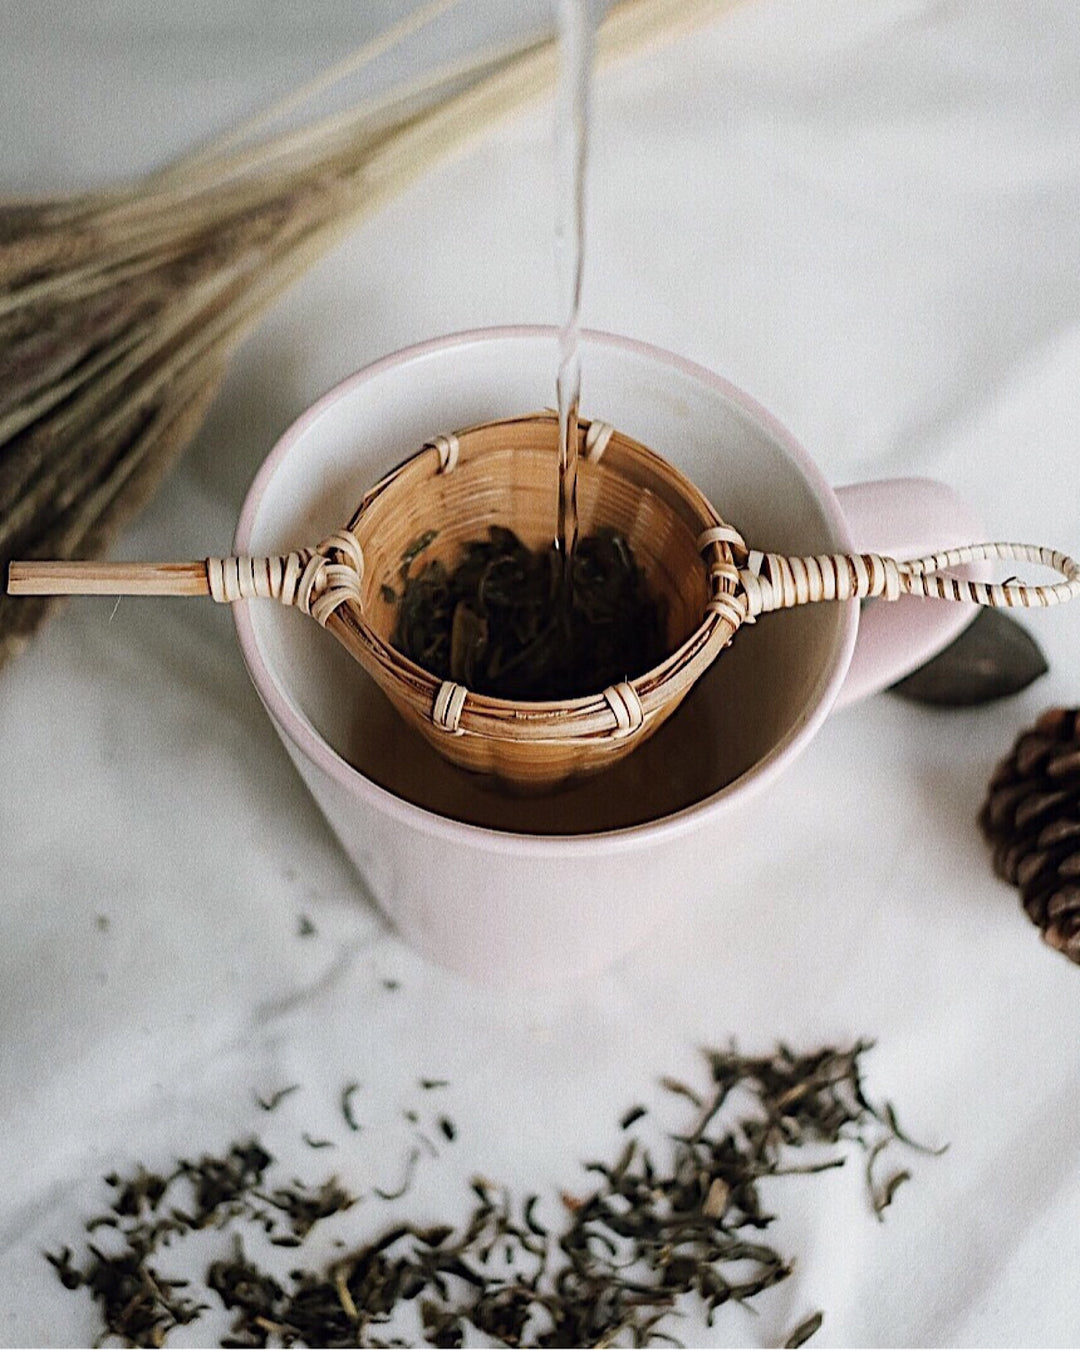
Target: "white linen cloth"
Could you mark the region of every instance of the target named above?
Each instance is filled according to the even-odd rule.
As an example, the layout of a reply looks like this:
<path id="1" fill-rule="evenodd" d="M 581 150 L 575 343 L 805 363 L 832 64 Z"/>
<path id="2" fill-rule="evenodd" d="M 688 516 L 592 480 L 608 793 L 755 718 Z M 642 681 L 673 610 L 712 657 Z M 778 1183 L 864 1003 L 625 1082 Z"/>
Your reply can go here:
<path id="1" fill-rule="evenodd" d="M 949 1151 L 911 1160 L 914 1177 L 879 1225 L 866 1204 L 859 1163 L 768 1192 L 780 1215 L 770 1237 L 797 1261 L 794 1276 L 747 1309 L 724 1308 L 711 1329 L 692 1310 L 670 1330 L 691 1345 L 778 1344 L 807 1313 L 825 1310 L 819 1345 L 1074 1345 L 1080 1342 L 1080 971 L 1042 944 L 1010 888 L 996 880 L 974 820 L 992 765 L 1044 705 L 1080 703 L 1080 609 L 1025 616 L 1052 672 L 1015 700 L 969 712 L 932 712 L 883 695 L 834 716 L 767 803 L 781 830 L 740 839 L 717 862 L 716 883 L 649 944 L 598 981 L 526 996 L 477 990 L 416 958 L 379 917 L 300 784 L 249 686 L 225 611 L 188 600 L 71 601 L 0 680 L 0 1343 L 85 1345 L 98 1326 L 86 1296 L 65 1293 L 40 1253 L 72 1242 L 105 1201 L 102 1173 L 220 1148 L 252 1131 L 302 1176 L 338 1175 L 367 1196 L 339 1230 L 358 1243 L 397 1216 L 463 1219 L 474 1172 L 549 1198 L 584 1185 L 581 1161 L 615 1156 L 622 1111 L 641 1100 L 671 1129 L 686 1117 L 655 1085 L 663 1073 L 705 1082 L 697 1047 L 736 1041 L 746 1052 L 875 1038 L 866 1066 L 871 1094 L 893 1099 L 909 1132 Z M 1080 11 L 1071 0 L 751 0 L 694 35 L 605 71 L 594 91 L 584 322 L 664 346 L 734 379 L 787 423 L 834 483 L 917 472 L 947 481 L 981 512 L 991 535 L 1079 549 L 1080 283 Z M 550 106 L 495 127 L 361 227 L 285 298 L 240 352 L 198 442 L 113 555 L 178 559 L 227 550 L 244 489 L 279 432 L 337 378 L 402 345 L 469 326 L 555 321 Z M 0 188 L 9 193 L 65 190 L 144 170 L 286 91 L 402 11 L 402 5 L 6 1 L 0 8 Z M 449 1079 L 437 1106 L 458 1123 L 458 1139 L 422 1164 L 402 1209 L 369 1196 L 398 1178 L 425 1076 Z M 489 3 L 440 25 L 438 41 L 476 41 L 500 8 Z M 354 1079 L 363 1134 L 342 1130 L 338 1093 Z M 303 1088 L 268 1116 L 254 1098 L 296 1081 Z M 169 1344 L 206 1344 L 225 1324 L 208 1318 Z M 334 1155 L 306 1150 L 303 1129 L 337 1139 Z"/>

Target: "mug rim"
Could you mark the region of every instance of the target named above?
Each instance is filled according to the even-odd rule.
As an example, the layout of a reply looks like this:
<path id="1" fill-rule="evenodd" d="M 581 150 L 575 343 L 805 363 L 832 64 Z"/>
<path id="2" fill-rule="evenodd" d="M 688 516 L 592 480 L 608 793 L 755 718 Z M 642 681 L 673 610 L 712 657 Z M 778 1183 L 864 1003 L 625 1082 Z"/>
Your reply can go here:
<path id="1" fill-rule="evenodd" d="M 618 829 L 571 835 L 521 833 L 452 819 L 401 797 L 376 783 L 338 754 L 309 722 L 262 655 L 246 601 L 231 605 L 240 650 L 250 677 L 269 715 L 294 748 L 348 793 L 359 795 L 368 805 L 401 824 L 451 842 L 492 852 L 539 856 L 616 853 L 663 839 L 674 839 L 697 829 L 707 820 L 765 787 L 811 738 L 831 710 L 850 664 L 858 626 L 858 605 L 847 605 L 834 665 L 817 700 L 782 741 L 736 779 L 702 799 L 665 816 Z M 237 555 L 247 554 L 265 491 L 296 444 L 331 405 L 387 371 L 436 352 L 497 341 L 558 337 L 558 329 L 552 325 L 511 325 L 462 330 L 401 348 L 342 378 L 288 425 L 261 464 L 245 496 L 232 544 Z M 748 393 L 708 368 L 649 343 L 596 329 L 582 329 L 581 340 L 586 343 L 622 350 L 679 371 L 684 376 L 715 390 L 758 422 L 794 463 L 817 499 L 841 548 L 852 549 L 849 528 L 834 491 L 805 449 L 778 419 Z"/>

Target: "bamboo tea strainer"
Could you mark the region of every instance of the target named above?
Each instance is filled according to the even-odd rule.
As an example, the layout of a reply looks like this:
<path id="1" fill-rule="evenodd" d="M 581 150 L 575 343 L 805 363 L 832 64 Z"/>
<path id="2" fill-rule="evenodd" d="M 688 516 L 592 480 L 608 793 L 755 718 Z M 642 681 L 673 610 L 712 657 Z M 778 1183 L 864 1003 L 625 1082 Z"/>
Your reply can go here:
<path id="1" fill-rule="evenodd" d="M 558 422 L 550 412 L 484 424 L 434 439 L 371 488 L 348 523 L 315 547 L 266 558 L 231 557 L 179 564 L 11 562 L 7 589 L 12 594 L 78 594 L 209 595 L 221 603 L 267 597 L 298 608 L 333 633 L 371 676 L 399 711 L 442 755 L 463 768 L 496 776 L 520 789 L 539 790 L 616 763 L 657 730 L 740 629 L 770 611 L 813 602 L 916 595 L 1000 607 L 1046 607 L 1080 595 L 1080 568 L 1071 558 L 1045 547 L 1005 543 L 978 544 L 902 561 L 873 554 L 832 554 L 793 558 L 754 550 L 687 479 L 663 459 L 605 423 L 580 422 L 579 516 L 582 535 L 606 526 L 624 534 L 666 616 L 668 657 L 648 672 L 629 672 L 622 682 L 560 702 L 520 703 L 483 695 L 426 672 L 391 646 L 403 560 L 416 567 L 437 559 L 451 567 L 461 548 L 496 524 L 512 528 L 531 549 L 551 542 Z M 992 583 L 962 579 L 946 571 L 983 560 L 1017 560 L 1056 570 L 1064 579 L 1054 584 Z"/>

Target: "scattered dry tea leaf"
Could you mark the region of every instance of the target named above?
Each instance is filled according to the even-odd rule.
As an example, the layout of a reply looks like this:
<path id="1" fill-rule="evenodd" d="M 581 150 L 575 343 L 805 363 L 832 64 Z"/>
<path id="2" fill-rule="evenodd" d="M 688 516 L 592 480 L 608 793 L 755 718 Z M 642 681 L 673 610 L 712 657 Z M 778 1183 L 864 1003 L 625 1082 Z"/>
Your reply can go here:
<path id="1" fill-rule="evenodd" d="M 47 1256 L 65 1289 L 87 1289 L 97 1302 L 107 1331 L 133 1345 L 161 1345 L 172 1329 L 198 1317 L 211 1293 L 234 1315 L 228 1345 L 381 1346 L 399 1344 L 392 1318 L 407 1305 L 418 1309 L 426 1344 L 536 1346 L 676 1343 L 663 1319 L 696 1299 L 710 1323 L 724 1303 L 750 1301 L 791 1274 L 791 1260 L 764 1237 L 773 1219 L 759 1195 L 762 1181 L 841 1165 L 855 1148 L 864 1151 L 870 1207 L 880 1217 L 909 1173 L 899 1170 L 879 1184 L 873 1166 L 890 1144 L 907 1144 L 892 1108 L 872 1105 L 862 1087 L 860 1066 L 867 1042 L 800 1055 L 781 1045 L 771 1056 L 743 1056 L 733 1049 L 706 1053 L 711 1081 L 700 1092 L 675 1079 L 664 1084 L 692 1105 L 695 1117 L 686 1133 L 668 1136 L 662 1153 L 650 1151 L 636 1134 L 625 1138 L 615 1161 L 586 1163 L 593 1189 L 559 1193 L 561 1227 L 538 1221 L 536 1192 L 518 1204 L 509 1193 L 482 1176 L 472 1178 L 473 1209 L 460 1223 L 418 1224 L 397 1219 L 379 1235 L 318 1271 L 297 1267 L 285 1281 L 261 1269 L 244 1248 L 239 1225 L 275 1246 L 301 1248 L 313 1227 L 355 1203 L 333 1177 L 320 1185 L 267 1186 L 272 1159 L 254 1140 L 163 1174 L 138 1168 L 130 1178 L 109 1177 L 115 1200 L 104 1220 L 121 1249 L 108 1256 L 91 1243 L 81 1266 L 67 1246 Z M 224 1225 L 233 1229 L 232 1254 L 211 1262 L 204 1275 L 204 1294 L 158 1268 L 183 1234 Z M 815 1312 L 792 1332 L 785 1344 L 800 1346 L 818 1331 L 823 1317 Z M 412 1148 L 399 1189 L 374 1192 L 387 1200 L 400 1200 L 409 1188 L 419 1152 Z M 164 1207 L 179 1186 L 195 1194 L 186 1209 Z M 799 1149 L 831 1152 L 801 1165 Z M 357 1085 L 348 1084 L 341 1097 L 344 1109 Z M 622 1118 L 633 1124 L 643 1115 L 637 1107 Z"/>

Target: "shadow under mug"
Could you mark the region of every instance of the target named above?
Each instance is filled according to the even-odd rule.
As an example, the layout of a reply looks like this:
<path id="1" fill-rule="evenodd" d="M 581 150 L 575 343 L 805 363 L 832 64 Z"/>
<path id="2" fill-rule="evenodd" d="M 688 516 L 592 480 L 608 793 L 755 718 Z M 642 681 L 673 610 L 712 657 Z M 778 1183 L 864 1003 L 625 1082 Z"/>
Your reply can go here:
<path id="1" fill-rule="evenodd" d="M 544 984 L 596 970 L 623 955 L 684 897 L 715 885 L 716 852 L 731 842 L 734 821 L 812 737 L 833 706 L 884 688 L 945 646 L 973 617 L 967 606 L 907 597 L 892 603 L 826 603 L 770 614 L 740 631 L 663 729 L 619 765 L 547 797 L 519 798 L 452 766 L 405 726 L 367 675 L 329 635 L 294 610 L 250 601 L 233 606 L 241 649 L 253 682 L 292 760 L 372 894 L 405 939 L 428 957 L 472 979 L 495 984 Z M 903 479 L 832 490 L 801 446 L 762 408 L 723 379 L 678 357 L 627 339 L 589 332 L 583 336 L 583 415 L 603 419 L 670 460 L 704 491 L 753 548 L 798 555 L 856 549 L 909 557 L 979 539 L 982 528 L 948 487 L 925 479 Z M 378 477 L 437 434 L 550 405 L 558 350 L 554 328 L 510 328 L 454 335 L 399 352 L 346 379 L 297 420 L 268 455 L 245 500 L 234 544 L 238 554 L 274 554 L 322 537 L 343 524 Z"/>

